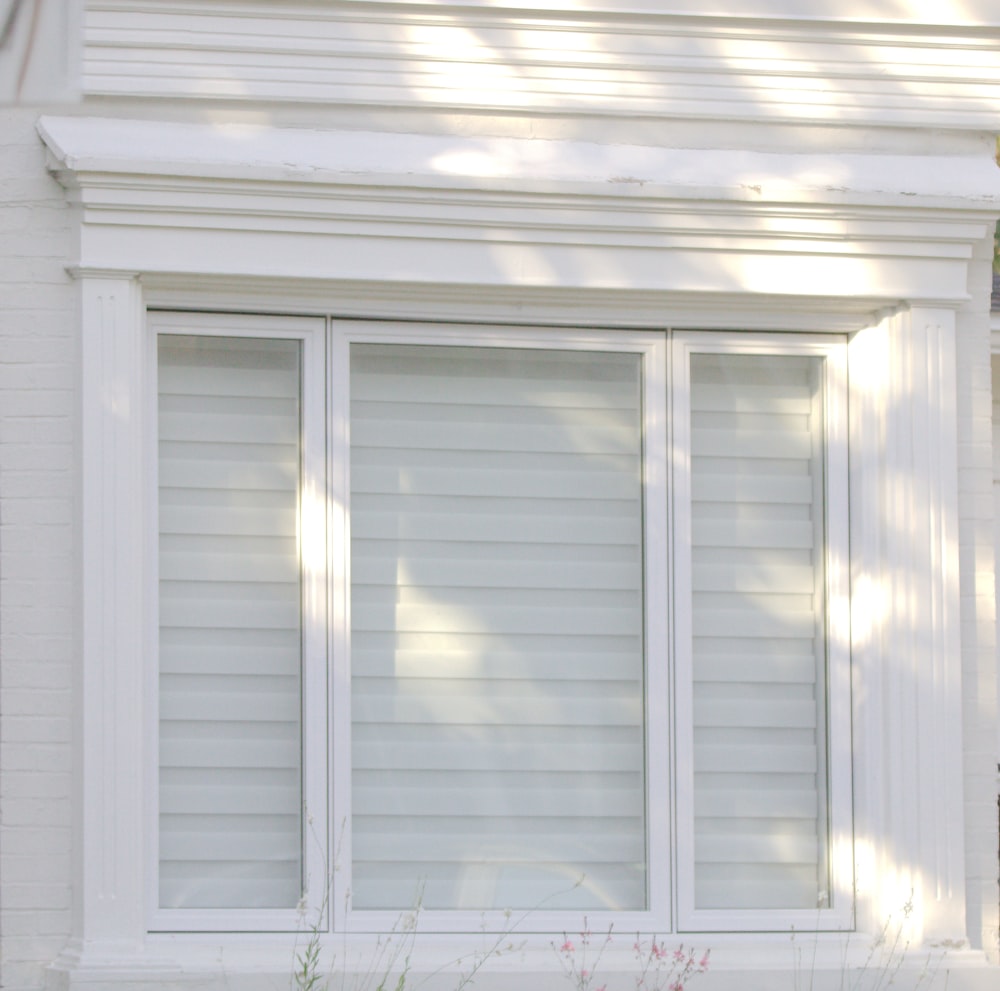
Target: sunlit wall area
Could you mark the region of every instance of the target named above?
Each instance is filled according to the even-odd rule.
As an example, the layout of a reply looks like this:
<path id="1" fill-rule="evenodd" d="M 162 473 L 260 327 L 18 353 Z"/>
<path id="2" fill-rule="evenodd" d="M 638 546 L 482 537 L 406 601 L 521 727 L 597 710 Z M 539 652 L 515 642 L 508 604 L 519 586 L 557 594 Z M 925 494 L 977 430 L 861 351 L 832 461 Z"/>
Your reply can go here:
<path id="1" fill-rule="evenodd" d="M 804 0 L 732 0 L 710 13 L 692 0 L 468 0 L 460 5 L 414 0 L 90 0 L 82 5 L 80 103 L 0 110 L 0 735 L 2 984 L 18 991 L 298 987 L 420 984 L 451 991 L 470 974 L 487 990 L 636 987 L 644 965 L 709 991 L 859 987 L 892 973 L 897 986 L 993 991 L 1000 973 L 998 930 L 995 377 L 1000 317 L 990 313 L 990 264 L 999 204 L 1000 13 L 989 0 L 846 0 L 823 14 Z M 0 2 L 1 55 L 42 27 L 54 4 Z M 36 77 L 0 61 L 0 87 Z"/>

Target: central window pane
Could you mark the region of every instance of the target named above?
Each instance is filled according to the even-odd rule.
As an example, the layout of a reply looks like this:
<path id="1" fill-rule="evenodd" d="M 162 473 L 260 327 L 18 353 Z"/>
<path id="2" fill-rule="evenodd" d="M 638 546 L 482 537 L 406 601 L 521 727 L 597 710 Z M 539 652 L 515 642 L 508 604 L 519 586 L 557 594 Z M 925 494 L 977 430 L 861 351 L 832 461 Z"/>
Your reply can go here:
<path id="1" fill-rule="evenodd" d="M 356 909 L 402 909 L 419 897 L 426 909 L 551 908 L 637 910 L 647 907 L 645 781 L 641 360 L 635 353 L 355 343 L 351 349 L 352 903 Z"/>

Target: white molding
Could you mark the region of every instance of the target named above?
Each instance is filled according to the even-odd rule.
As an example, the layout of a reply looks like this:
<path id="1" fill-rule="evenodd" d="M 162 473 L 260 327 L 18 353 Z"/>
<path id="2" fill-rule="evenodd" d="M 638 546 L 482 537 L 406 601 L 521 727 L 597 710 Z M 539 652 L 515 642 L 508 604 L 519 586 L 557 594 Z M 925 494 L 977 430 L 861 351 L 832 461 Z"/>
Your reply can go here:
<path id="1" fill-rule="evenodd" d="M 79 266 L 89 269 L 141 271 L 173 278 L 283 279 L 307 282 L 451 286 L 475 300 L 476 292 L 569 292 L 737 297 L 743 295 L 843 300 L 855 312 L 860 300 L 892 305 L 902 300 L 955 304 L 967 298 L 967 265 L 973 247 L 987 235 L 998 207 L 1000 176 L 989 157 L 843 156 L 835 166 L 812 156 L 694 151 L 510 139 L 455 145 L 450 138 L 266 129 L 248 134 L 201 125 L 44 117 L 38 127 L 51 152 L 50 166 L 82 208 Z"/>
<path id="2" fill-rule="evenodd" d="M 740 120 L 995 130 L 995 107 L 1000 100 L 1000 17 L 987 0 L 942 8 L 919 0 L 890 5 L 855 0 L 821 16 L 804 0 L 730 1 L 710 15 L 690 0 L 632 0 L 624 4 L 554 0 L 541 4 L 469 1 L 451 4 L 367 2 L 221 2 L 217 0 L 93 0 L 87 5 L 83 75 L 86 95 L 220 100 L 236 104 L 276 103 L 426 109 L 653 118 Z"/>
<path id="3" fill-rule="evenodd" d="M 145 738 L 140 717 L 146 604 L 143 588 L 145 533 L 143 509 L 145 448 L 143 387 L 145 378 L 143 303 L 137 280 L 127 278 L 89 278 L 82 281 L 82 575 L 82 635 L 80 777 L 82 804 L 78 932 L 87 947 L 108 941 L 140 947 L 143 936 L 143 903 Z"/>
<path id="4" fill-rule="evenodd" d="M 852 343 L 852 427 L 855 677 L 858 744 L 866 766 L 858 769 L 859 815 L 855 826 L 859 844 L 858 892 L 874 914 L 867 924 L 898 914 L 912 894 L 914 907 L 910 928 L 913 940 L 962 945 L 965 939 L 964 859 L 961 712 L 961 657 L 959 624 L 957 434 L 954 310 L 915 309 L 890 315 Z"/>
<path id="5" fill-rule="evenodd" d="M 152 274 L 142 277 L 145 296 L 151 307 L 286 313 L 333 313 L 336 317 L 386 320 L 502 323 L 511 326 L 535 325 L 589 327 L 662 328 L 665 324 L 716 329 L 845 332 L 858 330 L 871 324 L 875 313 L 884 307 L 884 301 L 873 297 L 838 298 L 825 296 L 793 297 L 755 295 L 753 307 L 747 307 L 747 293 L 712 293 L 609 290 L 553 287 L 468 287 L 399 282 L 377 283 L 328 280 L 194 276 Z"/>

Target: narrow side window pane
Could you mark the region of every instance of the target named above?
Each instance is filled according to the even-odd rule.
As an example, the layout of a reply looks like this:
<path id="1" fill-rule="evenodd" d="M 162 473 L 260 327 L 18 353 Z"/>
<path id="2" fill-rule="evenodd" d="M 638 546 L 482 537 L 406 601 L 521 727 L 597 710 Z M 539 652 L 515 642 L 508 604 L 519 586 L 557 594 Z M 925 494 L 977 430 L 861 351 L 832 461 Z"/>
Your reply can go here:
<path id="1" fill-rule="evenodd" d="M 294 341 L 161 334 L 159 341 L 159 905 L 164 908 L 294 908 L 301 895 L 301 625 L 298 514 L 301 471 L 300 414 L 300 344 Z"/>
<path id="2" fill-rule="evenodd" d="M 695 899 L 696 909 L 800 909 L 826 907 L 830 887 L 827 758 L 825 525 L 823 359 L 819 357 L 734 354 L 694 354 L 691 359 L 691 462 Z"/>
<path id="3" fill-rule="evenodd" d="M 411 905 L 418 890 L 427 909 L 553 908 L 638 910 L 646 907 L 640 358 L 634 354 L 428 346 L 356 344 L 351 357 L 353 907 L 394 910 Z"/>

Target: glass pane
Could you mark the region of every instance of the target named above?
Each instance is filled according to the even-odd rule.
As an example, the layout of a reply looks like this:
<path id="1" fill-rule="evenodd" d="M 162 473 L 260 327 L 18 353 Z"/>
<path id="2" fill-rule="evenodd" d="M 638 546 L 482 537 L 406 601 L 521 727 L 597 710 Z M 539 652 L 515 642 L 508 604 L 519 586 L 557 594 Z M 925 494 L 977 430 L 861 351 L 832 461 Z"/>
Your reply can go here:
<path id="1" fill-rule="evenodd" d="M 822 380 L 823 358 L 807 356 L 703 354 L 691 358 L 691 402 L 695 841 L 695 902 L 697 908 L 825 908 L 829 890 L 827 794 L 824 436 Z"/>
<path id="2" fill-rule="evenodd" d="M 431 346 L 355 345 L 351 361 L 351 463 L 353 734 L 353 906 L 365 909 L 398 909 L 411 905 L 419 892 L 426 909 L 552 908 L 641 910 L 646 904 L 644 776 L 642 495 L 639 356 L 625 354 Z"/>
<path id="3" fill-rule="evenodd" d="M 300 478 L 300 366 L 299 342 L 167 335 L 159 341 L 159 841 L 159 904 L 169 908 L 294 908 L 301 893 L 300 575 L 297 534 Z"/>

